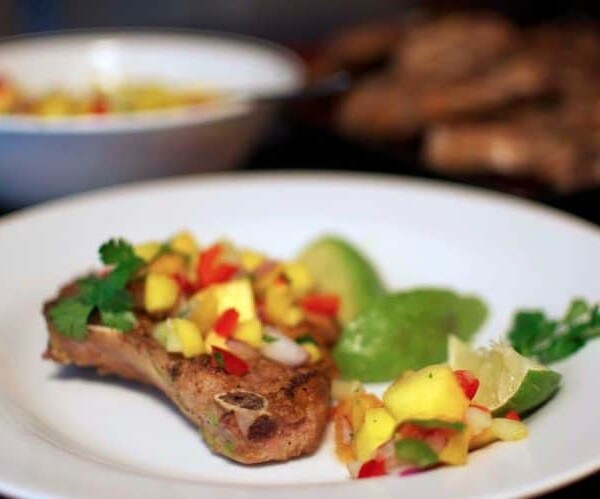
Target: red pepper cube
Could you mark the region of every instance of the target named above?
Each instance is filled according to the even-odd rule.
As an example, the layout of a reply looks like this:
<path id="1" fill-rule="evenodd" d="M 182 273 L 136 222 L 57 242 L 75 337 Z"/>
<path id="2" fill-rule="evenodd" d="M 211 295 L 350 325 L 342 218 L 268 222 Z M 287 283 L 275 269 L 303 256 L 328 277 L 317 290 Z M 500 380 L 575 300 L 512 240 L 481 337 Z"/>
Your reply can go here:
<path id="1" fill-rule="evenodd" d="M 303 298 L 301 303 L 303 308 L 306 312 L 324 315 L 330 317 L 335 317 L 338 313 L 340 305 L 340 300 L 338 296 L 334 295 L 316 294 L 308 295 Z"/>
<path id="2" fill-rule="evenodd" d="M 233 308 L 229 308 L 224 311 L 216 320 L 213 327 L 216 333 L 226 338 L 230 338 L 233 334 L 238 323 L 239 319 L 239 312 Z"/>
<path id="3" fill-rule="evenodd" d="M 231 264 L 226 263 L 222 263 L 213 269 L 209 277 L 209 284 L 215 284 L 222 283 L 230 280 L 239 270 L 238 266 Z"/>
<path id="4" fill-rule="evenodd" d="M 386 471 L 385 466 L 383 462 L 375 459 L 364 462 L 359 470 L 357 478 L 361 479 L 386 475 Z"/>
<path id="5" fill-rule="evenodd" d="M 184 295 L 189 296 L 197 291 L 196 286 L 184 275 L 179 273 L 175 273 L 170 276 L 176 281 L 179 286 L 180 290 Z"/>
<path id="6" fill-rule="evenodd" d="M 215 346 L 213 346 L 213 358 L 217 366 L 222 368 L 229 374 L 237 376 L 242 376 L 249 371 L 249 365 L 242 359 L 228 351 Z"/>
<path id="7" fill-rule="evenodd" d="M 513 420 L 516 421 L 521 421 L 521 417 L 520 416 L 516 411 L 512 410 L 506 413 L 504 417 L 507 419 Z"/>
<path id="8" fill-rule="evenodd" d="M 473 374 L 466 370 L 456 370 L 454 372 L 455 376 L 465 395 L 469 400 L 472 400 L 476 393 L 479 387 L 479 381 Z"/>
<path id="9" fill-rule="evenodd" d="M 222 252 L 223 248 L 220 244 L 216 244 L 201 252 L 200 257 L 198 260 L 197 270 L 198 282 L 203 287 L 210 284 L 210 278 L 213 270 L 217 263 L 218 258 Z"/>

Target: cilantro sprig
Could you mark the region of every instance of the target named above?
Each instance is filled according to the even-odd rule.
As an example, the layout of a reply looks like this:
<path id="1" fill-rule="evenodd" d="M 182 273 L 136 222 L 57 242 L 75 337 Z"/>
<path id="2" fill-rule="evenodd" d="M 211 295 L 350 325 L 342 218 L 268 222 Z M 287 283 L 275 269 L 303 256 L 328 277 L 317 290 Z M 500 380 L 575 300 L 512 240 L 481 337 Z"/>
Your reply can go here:
<path id="1" fill-rule="evenodd" d="M 559 320 L 550 319 L 540 310 L 528 310 L 516 312 L 508 337 L 513 347 L 524 356 L 535 358 L 542 363 L 550 363 L 564 359 L 579 350 L 590 340 L 600 336 L 600 312 L 598 304 L 592 305 L 581 299 L 575 299 L 571 303 L 563 317 Z"/>
<path id="2" fill-rule="evenodd" d="M 68 337 L 81 341 L 87 337 L 87 326 L 90 315 L 97 310 L 100 315 L 101 324 L 124 332 L 132 330 L 136 323 L 135 316 L 132 311 L 133 305 L 132 296 L 126 288 L 127 284 L 144 263 L 142 259 L 136 256 L 132 246 L 123 239 L 111 239 L 100 247 L 99 252 L 101 260 L 104 264 L 114 267 L 107 275 L 101 277 L 93 275 L 80 280 L 78 294 L 62 299 L 50 310 L 50 317 L 57 330 Z"/>

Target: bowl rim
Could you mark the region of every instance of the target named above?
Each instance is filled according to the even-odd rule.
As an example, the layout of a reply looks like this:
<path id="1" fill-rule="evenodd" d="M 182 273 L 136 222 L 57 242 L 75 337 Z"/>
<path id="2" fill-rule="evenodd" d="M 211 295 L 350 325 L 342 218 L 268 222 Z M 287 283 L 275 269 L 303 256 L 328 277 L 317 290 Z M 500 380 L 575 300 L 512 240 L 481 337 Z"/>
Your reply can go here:
<path id="1" fill-rule="evenodd" d="M 247 96 L 240 95 L 225 99 L 217 103 L 186 107 L 182 113 L 182 108 L 170 108 L 151 111 L 123 113 L 99 117 L 86 115 L 66 117 L 50 120 L 28 115 L 0 115 L 0 134 L 106 134 L 127 132 L 131 133 L 199 125 L 209 125 L 216 122 L 237 118 L 248 114 L 258 106 Z M 182 28 L 160 27 L 119 27 L 117 28 L 87 28 L 47 31 L 9 36 L 0 39 L 0 50 L 6 46 L 47 39 L 73 39 L 79 37 L 91 38 L 105 36 L 163 36 L 167 38 L 184 38 L 188 40 L 210 39 L 254 47 L 279 56 L 279 60 L 286 62 L 288 70 L 293 76 L 294 82 L 275 95 L 285 96 L 300 89 L 306 79 L 306 66 L 301 57 L 291 49 L 278 43 L 255 36 L 216 30 L 201 30 Z"/>

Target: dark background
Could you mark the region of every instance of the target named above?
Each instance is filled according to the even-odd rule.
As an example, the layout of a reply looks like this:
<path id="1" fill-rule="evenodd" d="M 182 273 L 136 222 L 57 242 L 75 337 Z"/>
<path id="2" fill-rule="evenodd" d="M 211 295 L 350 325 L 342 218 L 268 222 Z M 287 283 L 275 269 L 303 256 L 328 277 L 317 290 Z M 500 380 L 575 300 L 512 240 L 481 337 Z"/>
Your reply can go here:
<path id="1" fill-rule="evenodd" d="M 293 2 L 282 0 L 90 0 L 86 1 L 64 0 L 0 0 L 0 37 L 40 31 L 97 27 L 150 26 L 224 30 L 268 38 L 297 48 L 314 45 L 334 29 L 424 6 L 444 10 L 460 7 L 497 9 L 507 14 L 515 21 L 526 24 L 557 18 L 600 18 L 600 2 L 524 2 L 460 1 L 454 2 L 383 0 L 300 0 Z M 245 170 L 278 169 L 317 169 L 399 173 L 417 176 L 434 177 L 409 162 L 403 162 L 382 152 L 346 140 L 304 121 L 295 113 L 287 111 L 282 114 L 270 133 L 247 162 L 239 167 Z M 593 189 L 566 196 L 544 196 L 537 201 L 564 210 L 600 224 L 600 189 Z M 546 496 L 556 498 L 589 493 L 600 486 L 600 473 Z M 557 434 L 564 434 L 565 443 L 572 428 L 557 428 Z M 0 205 L 0 214 L 7 212 Z"/>

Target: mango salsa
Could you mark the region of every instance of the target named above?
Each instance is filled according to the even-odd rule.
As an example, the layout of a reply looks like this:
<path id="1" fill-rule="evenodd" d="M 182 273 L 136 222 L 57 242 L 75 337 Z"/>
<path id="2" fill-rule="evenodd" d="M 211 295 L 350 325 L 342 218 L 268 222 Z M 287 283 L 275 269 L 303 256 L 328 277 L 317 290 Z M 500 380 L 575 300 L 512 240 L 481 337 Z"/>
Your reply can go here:
<path id="1" fill-rule="evenodd" d="M 413 419 L 437 419 L 445 421 L 462 421 L 469 404 L 468 400 L 457 381 L 453 371 L 446 365 L 433 365 L 402 377 L 393 383 L 385 392 L 383 398 L 384 405 L 394 416 L 398 423 Z"/>

